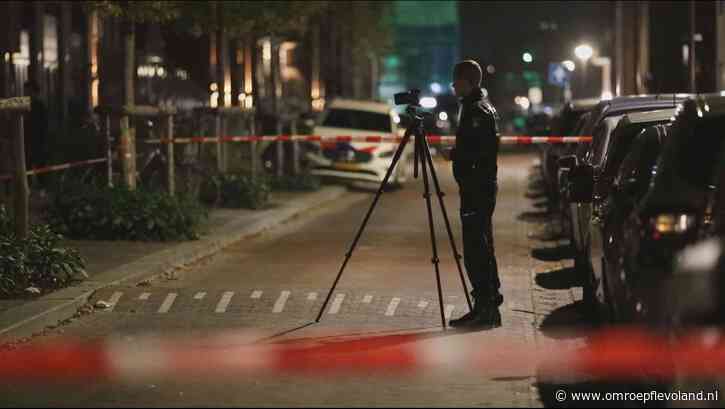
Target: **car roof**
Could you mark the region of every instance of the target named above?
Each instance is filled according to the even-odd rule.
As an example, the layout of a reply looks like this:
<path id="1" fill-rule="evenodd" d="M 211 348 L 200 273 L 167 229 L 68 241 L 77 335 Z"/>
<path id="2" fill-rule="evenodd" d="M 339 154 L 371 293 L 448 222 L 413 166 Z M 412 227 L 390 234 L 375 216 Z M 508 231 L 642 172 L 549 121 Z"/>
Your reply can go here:
<path id="1" fill-rule="evenodd" d="M 663 107 L 670 105 L 674 108 L 678 103 L 694 96 L 694 94 L 677 94 L 670 93 L 666 94 L 640 95 L 617 97 L 607 101 L 601 101 L 599 106 L 604 107 L 608 107 L 609 114 L 636 109 Z"/>
<path id="2" fill-rule="evenodd" d="M 393 108 L 389 104 L 382 102 L 363 100 L 344 99 L 336 98 L 327 106 L 330 108 L 337 108 L 357 110 L 366 111 L 389 114 Z"/>
<path id="3" fill-rule="evenodd" d="M 576 111 L 586 111 L 590 110 L 596 106 L 600 101 L 600 99 L 592 98 L 587 99 L 579 99 L 570 101 L 571 110 Z"/>
<path id="4" fill-rule="evenodd" d="M 669 108 L 651 111 L 637 112 L 630 113 L 625 116 L 630 124 L 635 124 L 653 122 L 666 121 L 672 118 L 676 111 L 676 108 L 672 107 L 674 108 Z"/>

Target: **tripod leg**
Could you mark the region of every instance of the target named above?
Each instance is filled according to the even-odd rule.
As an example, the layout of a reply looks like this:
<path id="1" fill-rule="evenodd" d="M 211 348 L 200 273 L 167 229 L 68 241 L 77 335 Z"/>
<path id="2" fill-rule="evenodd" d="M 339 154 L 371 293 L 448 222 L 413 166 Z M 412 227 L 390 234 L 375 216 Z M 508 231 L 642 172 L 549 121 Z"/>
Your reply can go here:
<path id="1" fill-rule="evenodd" d="M 423 144 L 422 152 L 430 168 L 432 177 L 445 223 L 447 232 L 461 281 L 469 308 L 472 312 L 473 308 L 460 262 L 461 256 L 457 249 L 450 224 L 443 198 L 446 195 L 441 191 L 440 186 L 430 152 L 428 149 L 428 143 L 424 136 L 422 144 Z"/>
<path id="2" fill-rule="evenodd" d="M 332 286 L 329 291 L 325 300 L 316 318 L 316 322 L 319 322 L 333 292 L 336 287 L 349 260 L 376 205 L 384 189 L 408 142 L 410 138 L 410 132 L 406 132 L 403 139 L 394 155 L 390 166 L 387 171 L 370 207 L 367 212 L 348 251 L 345 255 L 345 259 Z"/>
<path id="3" fill-rule="evenodd" d="M 445 318 L 443 308 L 443 301 L 439 267 L 439 263 L 432 212 L 431 198 L 426 161 L 424 152 L 419 152 L 418 156 L 420 160 L 420 163 L 423 176 L 424 188 L 424 196 L 426 203 L 432 248 L 433 255 L 432 262 L 434 265 L 436 275 L 437 287 L 439 302 L 441 321 L 444 331 L 446 328 Z M 425 136 L 416 135 L 416 150 L 427 149 L 420 140 Z"/>

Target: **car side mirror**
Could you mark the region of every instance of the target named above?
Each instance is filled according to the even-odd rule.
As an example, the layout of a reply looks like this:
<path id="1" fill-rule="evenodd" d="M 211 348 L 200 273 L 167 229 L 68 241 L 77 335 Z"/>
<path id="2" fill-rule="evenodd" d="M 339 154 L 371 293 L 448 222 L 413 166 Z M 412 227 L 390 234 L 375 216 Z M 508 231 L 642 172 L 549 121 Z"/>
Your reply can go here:
<path id="1" fill-rule="evenodd" d="M 594 179 L 594 168 L 590 165 L 579 165 L 572 168 L 569 172 L 569 201 L 575 203 L 590 203 L 593 201 Z"/>
<path id="2" fill-rule="evenodd" d="M 568 169 L 574 168 L 577 164 L 577 157 L 574 155 L 568 155 L 559 158 L 557 163 L 558 163 L 559 168 L 570 168 Z"/>

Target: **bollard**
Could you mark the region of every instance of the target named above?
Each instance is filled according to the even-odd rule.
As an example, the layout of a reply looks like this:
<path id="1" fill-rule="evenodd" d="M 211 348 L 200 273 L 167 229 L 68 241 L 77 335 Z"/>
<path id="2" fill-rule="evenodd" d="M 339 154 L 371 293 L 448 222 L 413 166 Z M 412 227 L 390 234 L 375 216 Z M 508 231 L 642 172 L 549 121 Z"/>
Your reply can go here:
<path id="1" fill-rule="evenodd" d="M 173 117 L 172 113 L 167 115 L 166 134 L 168 141 L 166 144 L 167 168 L 167 187 L 169 195 L 174 196 L 175 194 L 175 168 L 174 145 L 174 130 Z"/>

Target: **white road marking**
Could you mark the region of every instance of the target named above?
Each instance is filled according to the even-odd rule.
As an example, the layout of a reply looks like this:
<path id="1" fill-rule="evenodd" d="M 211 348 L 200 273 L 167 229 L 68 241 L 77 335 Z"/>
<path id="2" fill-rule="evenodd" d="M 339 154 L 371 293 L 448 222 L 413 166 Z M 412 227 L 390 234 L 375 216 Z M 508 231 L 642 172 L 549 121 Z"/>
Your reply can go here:
<path id="1" fill-rule="evenodd" d="M 262 297 L 263 292 L 259 290 L 256 290 L 252 292 L 251 297 L 253 299 L 258 299 Z"/>
<path id="2" fill-rule="evenodd" d="M 123 294 L 122 292 L 114 292 L 108 302 L 110 306 L 107 311 L 112 311 L 115 307 L 119 301 Z"/>
<path id="3" fill-rule="evenodd" d="M 279 313 L 283 311 L 284 309 L 285 304 L 291 293 L 290 291 L 282 291 L 279 297 L 275 303 L 273 309 L 272 313 Z"/>
<path id="4" fill-rule="evenodd" d="M 364 303 L 370 303 L 372 300 L 373 296 L 368 294 L 366 295 L 365 295 L 362 301 Z"/>
<path id="5" fill-rule="evenodd" d="M 169 293 L 163 302 L 158 311 L 158 313 L 166 313 L 169 311 L 173 304 L 177 296 L 177 293 Z"/>
<path id="6" fill-rule="evenodd" d="M 401 300 L 401 299 L 396 297 L 391 300 L 390 304 L 389 304 L 385 313 L 386 316 L 393 316 Z"/>
<path id="7" fill-rule="evenodd" d="M 426 308 L 428 306 L 428 302 L 426 301 L 420 301 L 418 305 L 418 308 Z"/>
<path id="8" fill-rule="evenodd" d="M 152 293 L 145 292 L 141 294 L 138 299 L 141 300 L 148 300 L 150 298 L 151 294 Z"/>
<path id="9" fill-rule="evenodd" d="M 228 291 L 224 293 L 223 293 L 222 297 L 216 307 L 215 312 L 218 313 L 224 313 L 226 310 L 234 294 L 234 292 Z"/>
<path id="10" fill-rule="evenodd" d="M 307 300 L 312 301 L 316 300 L 317 298 L 317 294 L 316 292 L 312 292 L 308 294 L 307 299 Z"/>
<path id="11" fill-rule="evenodd" d="M 201 299 L 205 298 L 206 294 L 206 292 L 197 292 L 199 293 L 195 294 L 193 298 L 197 300 L 201 300 Z"/>
<path id="12" fill-rule="evenodd" d="M 343 301 L 345 297 L 345 294 L 339 294 L 337 295 L 336 295 L 330 308 L 328 313 L 331 314 L 337 314 L 339 311 L 341 307 Z"/>
<path id="13" fill-rule="evenodd" d="M 449 304 L 445 306 L 445 312 L 444 314 L 446 319 L 450 319 L 455 308 L 455 305 Z"/>

